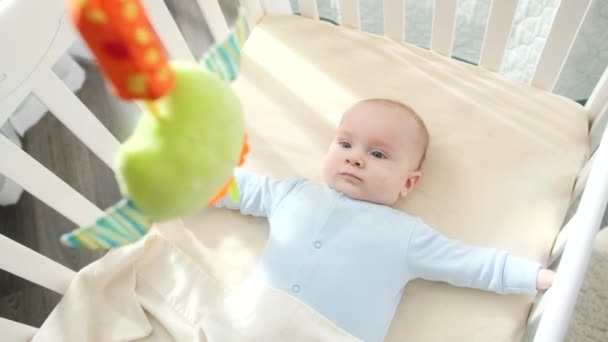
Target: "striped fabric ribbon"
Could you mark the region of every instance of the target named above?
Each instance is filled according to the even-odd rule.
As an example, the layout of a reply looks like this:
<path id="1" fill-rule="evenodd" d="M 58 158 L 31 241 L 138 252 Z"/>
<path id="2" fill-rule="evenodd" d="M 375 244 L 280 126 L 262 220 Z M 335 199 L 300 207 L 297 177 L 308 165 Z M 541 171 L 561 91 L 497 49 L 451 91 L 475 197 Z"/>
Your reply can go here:
<path id="1" fill-rule="evenodd" d="M 90 226 L 80 228 L 71 232 L 62 235 L 61 241 L 65 246 L 77 248 L 98 249 L 105 249 L 123 245 L 134 242 L 144 236 L 152 225 L 152 221 L 141 212 L 130 199 L 123 199 L 105 211 L 105 215 L 96 220 L 94 224 Z"/>
<path id="2" fill-rule="evenodd" d="M 209 71 L 216 73 L 222 80 L 230 82 L 235 80 L 238 75 L 241 56 L 241 50 L 249 33 L 246 21 L 246 14 L 243 8 L 241 8 L 237 21 L 226 39 L 212 46 L 203 56 L 201 60 Z"/>

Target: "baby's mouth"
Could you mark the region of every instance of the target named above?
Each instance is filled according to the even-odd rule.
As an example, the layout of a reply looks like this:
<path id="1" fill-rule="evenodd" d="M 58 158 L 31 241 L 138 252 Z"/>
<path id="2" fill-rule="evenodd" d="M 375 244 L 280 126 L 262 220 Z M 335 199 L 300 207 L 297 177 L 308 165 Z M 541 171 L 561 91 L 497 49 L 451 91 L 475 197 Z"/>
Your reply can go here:
<path id="1" fill-rule="evenodd" d="M 354 174 L 347 172 L 342 172 L 338 174 L 345 178 L 353 181 L 362 182 L 362 179 Z"/>

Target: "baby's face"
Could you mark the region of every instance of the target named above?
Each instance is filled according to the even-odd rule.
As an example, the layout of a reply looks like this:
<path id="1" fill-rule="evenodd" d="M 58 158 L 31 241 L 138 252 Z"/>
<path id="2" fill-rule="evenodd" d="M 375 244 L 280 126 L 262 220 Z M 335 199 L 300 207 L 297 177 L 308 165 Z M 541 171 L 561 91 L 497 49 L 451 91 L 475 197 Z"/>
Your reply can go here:
<path id="1" fill-rule="evenodd" d="M 420 126 L 404 109 L 396 106 L 363 101 L 346 111 L 338 128 L 336 137 L 331 143 L 326 157 L 323 171 L 325 182 L 334 189 L 352 198 L 390 206 L 413 189 L 420 177 L 418 168 L 423 152 Z"/>

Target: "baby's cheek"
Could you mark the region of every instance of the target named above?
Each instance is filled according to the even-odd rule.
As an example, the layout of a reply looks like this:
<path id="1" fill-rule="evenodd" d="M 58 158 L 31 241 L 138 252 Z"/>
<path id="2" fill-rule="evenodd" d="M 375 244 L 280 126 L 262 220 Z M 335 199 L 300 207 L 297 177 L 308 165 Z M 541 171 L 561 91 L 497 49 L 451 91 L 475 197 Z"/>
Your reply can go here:
<path id="1" fill-rule="evenodd" d="M 385 172 L 386 173 L 384 173 L 378 177 L 378 180 L 376 186 L 375 186 L 379 192 L 386 195 L 393 192 L 395 189 L 395 183 L 394 179 L 391 178 L 390 175 Z"/>
<path id="2" fill-rule="evenodd" d="M 399 195 L 400 188 L 396 184 L 395 180 L 387 176 L 383 176 L 385 177 L 378 178 L 376 183 L 373 188 L 374 196 L 376 198 L 375 202 L 381 203 L 387 205 L 394 203 L 398 199 Z"/>

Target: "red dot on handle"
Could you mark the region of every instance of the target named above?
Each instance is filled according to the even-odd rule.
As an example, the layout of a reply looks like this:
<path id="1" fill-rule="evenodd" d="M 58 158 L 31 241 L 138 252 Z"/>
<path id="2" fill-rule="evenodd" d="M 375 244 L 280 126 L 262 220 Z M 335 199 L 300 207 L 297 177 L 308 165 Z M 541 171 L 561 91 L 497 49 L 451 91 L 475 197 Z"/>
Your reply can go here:
<path id="1" fill-rule="evenodd" d="M 125 59 L 129 58 L 129 51 L 127 47 L 124 43 L 117 41 L 111 41 L 113 42 L 108 42 L 104 43 L 103 47 L 105 52 L 110 56 L 116 59 Z"/>

